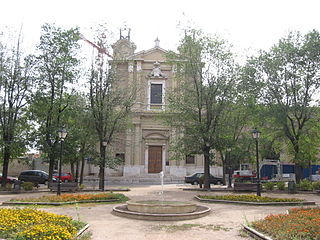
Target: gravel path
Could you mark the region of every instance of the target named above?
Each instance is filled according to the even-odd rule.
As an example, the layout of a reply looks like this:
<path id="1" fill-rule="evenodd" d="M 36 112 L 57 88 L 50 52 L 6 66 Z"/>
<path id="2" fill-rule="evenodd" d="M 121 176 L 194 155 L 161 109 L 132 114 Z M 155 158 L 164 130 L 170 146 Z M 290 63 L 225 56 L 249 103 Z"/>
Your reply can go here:
<path id="1" fill-rule="evenodd" d="M 89 223 L 93 240 L 164 240 L 195 240 L 199 239 L 204 240 L 239 240 L 250 239 L 241 233 L 241 224 L 262 218 L 270 214 L 285 213 L 289 207 L 283 206 L 266 206 L 268 207 L 224 204 L 216 204 L 202 203 L 196 202 L 199 204 L 208 206 L 212 209 L 210 214 L 202 218 L 191 220 L 168 222 L 149 221 L 128 219 L 112 215 L 112 209 L 116 204 L 82 204 L 77 206 L 51 207 L 43 208 L 47 211 L 71 216 L 75 219 L 79 219 Z M 123 193 L 133 200 L 160 200 L 159 193 L 161 190 L 161 186 L 151 185 L 144 185 L 142 186 L 129 186 L 131 191 Z M 164 186 L 164 199 L 169 200 L 186 201 L 197 202 L 192 198 L 199 192 L 189 191 L 183 191 L 182 188 L 191 188 L 187 185 L 179 185 L 173 184 Z M 267 194 L 263 193 L 264 196 L 285 197 L 294 197 L 314 201 L 319 205 L 320 203 L 320 197 L 313 194 L 297 194 L 293 195 L 279 194 Z M 0 202 L 13 198 L 22 197 L 27 197 L 26 194 L 13 195 L 0 195 Z M 32 197 L 44 194 L 53 194 L 51 193 L 33 193 Z M 209 194 L 227 194 L 220 192 L 210 192 Z"/>

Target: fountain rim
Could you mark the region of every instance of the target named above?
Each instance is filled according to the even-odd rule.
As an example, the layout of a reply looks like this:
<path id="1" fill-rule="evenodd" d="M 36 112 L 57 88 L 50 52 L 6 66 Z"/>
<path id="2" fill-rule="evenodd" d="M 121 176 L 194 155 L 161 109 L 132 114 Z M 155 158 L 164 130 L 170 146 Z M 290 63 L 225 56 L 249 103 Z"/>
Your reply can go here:
<path id="1" fill-rule="evenodd" d="M 121 206 L 117 206 L 113 207 L 113 214 L 123 217 L 141 220 L 145 220 L 164 221 L 171 221 L 188 220 L 198 218 L 205 216 L 211 212 L 211 208 L 208 207 L 203 205 L 196 205 L 198 209 L 198 210 L 194 212 L 188 213 L 145 213 L 129 211 L 127 208 L 127 205 L 119 205 Z M 202 209 L 200 211 L 199 208 L 200 208 Z"/>
<path id="2" fill-rule="evenodd" d="M 152 206 L 163 206 L 161 207 L 170 206 L 177 206 L 181 207 L 186 206 L 196 206 L 196 204 L 191 202 L 179 201 L 165 201 L 164 200 L 162 204 L 161 202 L 163 201 L 160 200 L 144 200 L 136 201 L 130 200 L 126 202 L 126 204 L 135 205 Z M 154 202 L 155 203 L 150 203 L 150 202 Z M 147 202 L 149 201 L 149 203 Z"/>

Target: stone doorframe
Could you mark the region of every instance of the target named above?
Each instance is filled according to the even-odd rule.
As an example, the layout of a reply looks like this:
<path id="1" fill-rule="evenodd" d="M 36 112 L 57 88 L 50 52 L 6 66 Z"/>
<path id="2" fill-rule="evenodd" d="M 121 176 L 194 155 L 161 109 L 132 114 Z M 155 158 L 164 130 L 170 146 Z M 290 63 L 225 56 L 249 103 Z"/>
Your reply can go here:
<path id="1" fill-rule="evenodd" d="M 162 146 L 162 171 L 164 171 L 168 153 L 167 154 L 168 144 L 168 139 L 169 139 L 168 135 L 169 133 L 167 129 L 153 129 L 149 128 L 151 129 L 143 129 L 142 132 L 143 143 L 144 153 L 144 162 L 141 163 L 144 164 L 144 173 L 148 174 L 148 166 L 149 150 L 149 146 Z"/>
<path id="2" fill-rule="evenodd" d="M 162 170 L 163 172 L 165 168 L 166 158 L 166 144 L 164 144 L 146 143 L 145 148 L 145 165 L 144 163 L 145 173 L 149 174 L 148 173 L 148 166 L 149 150 L 149 146 L 162 146 Z"/>

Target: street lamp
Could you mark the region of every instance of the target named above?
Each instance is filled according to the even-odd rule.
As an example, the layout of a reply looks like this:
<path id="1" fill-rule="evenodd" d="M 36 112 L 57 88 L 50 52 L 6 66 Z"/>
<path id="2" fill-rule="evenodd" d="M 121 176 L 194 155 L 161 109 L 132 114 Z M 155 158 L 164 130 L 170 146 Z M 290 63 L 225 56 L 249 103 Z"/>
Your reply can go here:
<path id="1" fill-rule="evenodd" d="M 58 182 L 57 195 L 61 195 L 61 177 L 62 161 L 62 157 L 63 143 L 67 135 L 67 131 L 63 128 L 59 130 L 58 133 L 59 138 L 60 142 L 60 151 L 59 168 L 59 175 Z"/>
<path id="2" fill-rule="evenodd" d="M 101 171 L 101 190 L 104 191 L 104 183 L 105 177 L 104 179 L 105 174 L 105 170 L 106 154 L 106 149 L 108 142 L 106 141 L 102 141 L 102 143 L 101 143 L 103 147 L 103 159 Z"/>
<path id="3" fill-rule="evenodd" d="M 232 173 L 231 169 L 232 171 L 231 164 L 231 158 L 230 156 L 231 148 L 227 148 L 226 150 L 227 152 L 228 172 L 228 188 L 232 188 Z"/>
<path id="4" fill-rule="evenodd" d="M 260 175 L 259 158 L 258 147 L 258 143 L 260 135 L 261 132 L 255 128 L 255 129 L 252 130 L 252 136 L 254 140 L 255 138 L 256 148 L 256 159 L 257 175 L 257 196 L 261 196 L 261 192 Z"/>

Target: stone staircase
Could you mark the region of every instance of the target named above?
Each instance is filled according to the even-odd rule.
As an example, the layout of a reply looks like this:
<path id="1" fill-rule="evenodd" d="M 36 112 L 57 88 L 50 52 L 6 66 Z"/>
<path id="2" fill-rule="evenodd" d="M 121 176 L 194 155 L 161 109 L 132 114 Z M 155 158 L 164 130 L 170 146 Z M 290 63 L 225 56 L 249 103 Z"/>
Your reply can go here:
<path id="1" fill-rule="evenodd" d="M 142 175 L 128 177 L 118 176 L 106 176 L 106 183 L 115 183 L 113 184 L 120 183 L 137 183 L 156 184 L 160 184 L 161 182 L 160 175 L 158 174 L 140 174 Z M 164 178 L 164 182 L 165 184 L 176 183 L 182 183 L 184 182 L 184 178 L 167 175 L 167 177 L 165 174 Z M 90 176 L 92 177 L 86 177 L 85 180 L 86 181 L 92 182 L 97 181 L 98 183 L 99 179 L 95 176 Z"/>

